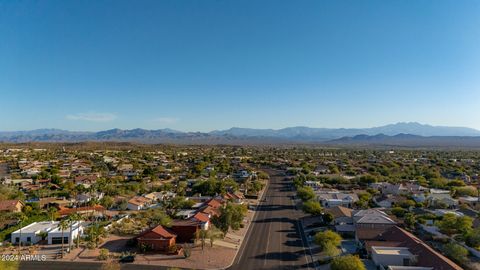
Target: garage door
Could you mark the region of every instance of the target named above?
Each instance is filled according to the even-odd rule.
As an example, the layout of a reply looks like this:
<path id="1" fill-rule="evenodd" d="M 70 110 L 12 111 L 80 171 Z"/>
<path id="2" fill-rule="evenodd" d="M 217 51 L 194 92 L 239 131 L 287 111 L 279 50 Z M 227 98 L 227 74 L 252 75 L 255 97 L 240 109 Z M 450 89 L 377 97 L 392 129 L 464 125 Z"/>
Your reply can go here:
<path id="1" fill-rule="evenodd" d="M 53 237 L 52 240 L 52 244 L 61 244 L 62 242 L 62 238 L 60 237 Z M 64 237 L 64 243 L 68 243 L 68 236 L 66 237 Z"/>

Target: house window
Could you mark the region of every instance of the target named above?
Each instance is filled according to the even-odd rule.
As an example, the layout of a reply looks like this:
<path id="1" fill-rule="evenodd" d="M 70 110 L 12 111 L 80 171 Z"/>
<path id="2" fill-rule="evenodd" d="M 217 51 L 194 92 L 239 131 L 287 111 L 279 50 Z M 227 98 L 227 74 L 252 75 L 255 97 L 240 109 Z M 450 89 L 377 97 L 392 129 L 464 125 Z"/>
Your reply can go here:
<path id="1" fill-rule="evenodd" d="M 27 242 L 31 242 L 31 237 L 27 237 Z"/>
<path id="2" fill-rule="evenodd" d="M 15 238 L 15 243 L 19 243 L 20 242 L 20 238 L 18 237 Z"/>

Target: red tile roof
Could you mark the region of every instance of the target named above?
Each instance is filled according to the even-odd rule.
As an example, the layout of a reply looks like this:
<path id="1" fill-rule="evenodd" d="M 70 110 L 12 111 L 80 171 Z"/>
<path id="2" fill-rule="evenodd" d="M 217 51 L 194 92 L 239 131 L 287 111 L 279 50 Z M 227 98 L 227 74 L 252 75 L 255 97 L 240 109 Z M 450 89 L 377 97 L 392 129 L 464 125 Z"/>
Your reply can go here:
<path id="1" fill-rule="evenodd" d="M 189 219 L 191 220 L 173 220 L 172 223 L 172 227 L 179 226 L 199 226 L 201 225 L 199 221 Z"/>
<path id="2" fill-rule="evenodd" d="M 17 200 L 2 200 L 4 201 L 0 201 L 0 211 L 12 211 L 17 210 L 16 205 L 19 203 L 23 204 L 21 201 Z"/>
<path id="3" fill-rule="evenodd" d="M 161 225 L 159 225 L 157 226 L 151 230 L 153 232 L 165 238 L 172 238 L 177 236 L 173 233 L 172 233 Z"/>
<path id="4" fill-rule="evenodd" d="M 205 213 L 199 212 L 195 214 L 192 218 L 193 218 L 199 221 L 204 222 L 209 222 L 210 220 L 209 215 Z"/>
<path id="5" fill-rule="evenodd" d="M 215 208 L 220 208 L 223 204 L 222 202 L 216 199 L 212 199 L 208 201 L 207 204 L 207 205 L 212 207 Z"/>
<path id="6" fill-rule="evenodd" d="M 149 203 L 152 201 L 144 197 L 140 196 L 136 196 L 134 197 L 128 201 L 128 203 L 136 205 L 143 205 L 147 203 Z"/>
<path id="7" fill-rule="evenodd" d="M 99 205 L 94 205 L 96 206 L 88 207 L 84 207 L 70 208 L 60 207 L 60 209 L 58 212 L 59 215 L 62 216 L 68 215 L 74 213 L 81 212 L 85 212 L 94 211 L 101 212 L 105 211 L 105 208 L 103 206 Z"/>
<path id="8" fill-rule="evenodd" d="M 220 214 L 220 212 L 218 208 L 215 208 L 211 206 L 208 206 L 204 208 L 200 211 L 206 214 L 208 214 L 212 216 L 219 216 Z"/>
<path id="9" fill-rule="evenodd" d="M 149 234 L 153 233 L 159 237 L 167 239 L 174 238 L 176 237 L 176 234 L 175 234 L 168 229 L 162 226 L 163 225 L 159 225 L 151 229 L 149 229 L 140 234 L 137 238 L 141 238 L 146 235 Z"/>

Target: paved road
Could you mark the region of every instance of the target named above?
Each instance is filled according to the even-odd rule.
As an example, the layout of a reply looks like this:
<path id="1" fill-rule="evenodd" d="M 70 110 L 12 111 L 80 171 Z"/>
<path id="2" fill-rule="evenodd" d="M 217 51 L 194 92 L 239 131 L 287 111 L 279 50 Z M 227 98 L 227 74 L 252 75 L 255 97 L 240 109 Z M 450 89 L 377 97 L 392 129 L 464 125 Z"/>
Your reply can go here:
<path id="1" fill-rule="evenodd" d="M 296 210 L 292 202 L 291 198 L 295 193 L 292 188 L 292 183 L 280 175 L 278 171 L 266 170 L 270 175 L 270 183 L 265 194 L 266 201 L 261 203 L 257 209 L 257 213 L 242 244 L 234 263 L 228 270 L 249 270 L 272 269 L 278 270 L 287 269 L 314 269 L 310 263 L 310 258 L 304 245 L 305 238 L 300 235 L 298 219 L 304 215 L 300 210 Z M 38 262 L 22 263 L 20 268 L 23 270 L 36 270 L 40 269 L 57 270 L 62 270 L 66 269 L 73 270 L 91 270 L 100 269 L 101 265 L 96 263 L 90 263 L 50 261 L 48 262 Z M 166 267 L 154 266 L 126 264 L 122 266 L 122 270 L 134 270 L 167 269 Z"/>
<path id="2" fill-rule="evenodd" d="M 261 269 L 315 269 L 309 264 L 310 258 L 304 245 L 305 239 L 300 235 L 298 219 L 304 215 L 300 210 L 296 210 L 291 199 L 295 193 L 291 181 L 286 180 L 284 176 L 280 175 L 279 171 L 267 170 L 270 175 L 270 183 L 265 195 L 265 200 L 257 209 L 258 212 L 240 249 L 234 263 L 228 270 Z"/>
<path id="3" fill-rule="evenodd" d="M 52 261 L 48 261 L 44 262 L 22 262 L 20 265 L 20 270 L 101 270 L 102 266 L 102 263 L 84 262 L 74 262 Z M 168 267 L 147 265 L 129 264 L 121 264 L 121 270 L 166 270 L 173 269 Z"/>

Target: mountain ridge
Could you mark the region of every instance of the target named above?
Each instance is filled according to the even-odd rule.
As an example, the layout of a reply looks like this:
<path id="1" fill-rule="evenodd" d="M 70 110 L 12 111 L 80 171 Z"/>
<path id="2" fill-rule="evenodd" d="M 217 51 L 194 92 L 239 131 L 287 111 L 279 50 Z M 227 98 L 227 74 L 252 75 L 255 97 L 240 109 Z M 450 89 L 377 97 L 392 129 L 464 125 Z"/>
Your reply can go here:
<path id="1" fill-rule="evenodd" d="M 161 129 L 151 130 L 138 128 L 134 129 L 121 129 L 117 128 L 95 132 L 71 131 L 59 129 L 40 129 L 28 131 L 14 131 L 0 132 L 0 141 L 9 142 L 71 142 L 94 141 L 122 141 L 152 143 L 219 143 L 239 141 L 244 142 L 252 141 L 304 143 L 318 143 L 334 141 L 341 139 L 345 141 L 358 141 L 362 138 L 354 138 L 358 136 L 377 136 L 367 139 L 372 140 L 387 139 L 377 135 L 394 136 L 402 134 L 426 137 L 471 137 L 480 136 L 480 131 L 475 129 L 463 127 L 434 126 L 413 122 L 401 122 L 399 123 L 369 128 L 313 128 L 302 126 L 290 127 L 279 129 L 261 129 L 233 127 L 226 130 L 216 130 L 209 132 L 186 132 L 169 129 Z"/>

